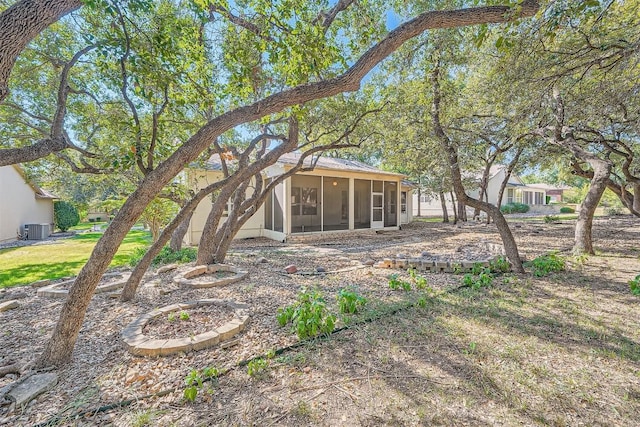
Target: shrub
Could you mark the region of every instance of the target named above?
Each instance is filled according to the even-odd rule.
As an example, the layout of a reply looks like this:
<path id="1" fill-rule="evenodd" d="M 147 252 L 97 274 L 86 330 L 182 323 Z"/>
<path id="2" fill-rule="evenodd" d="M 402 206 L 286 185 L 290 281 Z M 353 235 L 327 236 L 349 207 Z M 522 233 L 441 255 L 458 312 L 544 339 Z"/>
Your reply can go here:
<path id="1" fill-rule="evenodd" d="M 331 314 L 326 307 L 325 302 L 321 294 L 318 291 L 308 292 L 304 290 L 299 294 L 297 301 L 293 304 L 284 308 L 278 308 L 276 317 L 281 327 L 291 322 L 293 330 L 298 336 L 301 339 L 311 338 L 323 334 L 328 334 L 333 331 L 336 319 L 335 315 Z"/>
<path id="2" fill-rule="evenodd" d="M 636 296 L 640 296 L 640 274 L 633 279 L 629 281 L 629 283 L 630 289 L 632 294 Z"/>
<path id="3" fill-rule="evenodd" d="M 528 212 L 530 208 L 529 205 L 524 204 L 520 203 L 509 203 L 500 207 L 501 211 L 501 212 L 506 214 L 519 213 L 524 213 Z"/>
<path id="4" fill-rule="evenodd" d="M 604 209 L 607 216 L 613 216 L 622 215 L 623 213 L 623 211 L 621 207 L 619 206 L 613 205 L 615 206 L 610 206 Z"/>
<path id="5" fill-rule="evenodd" d="M 164 265 L 174 263 L 186 263 L 195 261 L 197 254 L 197 248 L 184 248 L 176 252 L 166 245 L 155 258 L 152 262 L 152 266 L 156 267 L 160 265 Z M 136 248 L 133 252 L 129 259 L 129 265 L 133 267 L 137 265 L 146 253 L 149 248 L 143 247 L 141 248 Z"/>
<path id="6" fill-rule="evenodd" d="M 411 283 L 403 280 L 399 279 L 397 274 L 392 274 L 388 276 L 390 289 L 395 290 L 402 289 L 406 291 L 410 291 L 411 289 Z"/>
<path id="7" fill-rule="evenodd" d="M 544 222 L 548 224 L 556 223 L 560 220 L 559 216 L 555 215 L 546 215 L 544 218 Z"/>
<path id="8" fill-rule="evenodd" d="M 555 253 L 552 253 L 535 258 L 532 262 L 526 263 L 527 266 L 532 268 L 534 276 L 540 277 L 548 275 L 552 272 L 563 271 L 565 268 L 565 264 L 564 260 Z"/>
<path id="9" fill-rule="evenodd" d="M 79 215 L 75 207 L 69 203 L 64 201 L 54 201 L 54 217 L 55 227 L 65 232 L 70 228 L 78 224 L 80 219 Z"/>
<path id="10" fill-rule="evenodd" d="M 560 213 L 568 214 L 571 213 L 575 213 L 575 209 L 572 208 L 567 206 L 565 206 L 560 208 Z"/>
<path id="11" fill-rule="evenodd" d="M 337 298 L 339 309 L 341 313 L 350 314 L 355 314 L 366 304 L 367 300 L 363 297 L 358 294 L 354 291 L 345 288 L 340 290 Z"/>
<path id="12" fill-rule="evenodd" d="M 509 261 L 504 257 L 501 256 L 494 259 L 489 262 L 489 268 L 490 272 L 495 273 L 508 273 L 511 269 L 511 265 Z"/>

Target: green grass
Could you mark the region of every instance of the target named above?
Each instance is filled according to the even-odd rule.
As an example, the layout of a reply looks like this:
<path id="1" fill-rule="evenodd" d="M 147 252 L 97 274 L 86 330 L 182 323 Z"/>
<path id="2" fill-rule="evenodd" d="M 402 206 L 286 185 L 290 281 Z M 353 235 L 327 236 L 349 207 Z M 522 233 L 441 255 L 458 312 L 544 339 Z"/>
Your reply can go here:
<path id="1" fill-rule="evenodd" d="M 442 216 L 430 217 L 418 217 L 414 216 L 413 219 L 414 221 L 432 223 L 437 223 L 442 222 Z M 450 219 L 452 222 L 452 217 Z"/>
<path id="2" fill-rule="evenodd" d="M 86 232 L 67 239 L 63 239 L 47 245 L 34 245 L 0 250 L 0 288 L 23 285 L 45 279 L 56 279 L 77 274 L 86 262 L 102 233 L 96 232 Z M 137 248 L 147 246 L 151 241 L 150 233 L 146 231 L 135 230 L 128 233 L 111 263 L 111 267 L 127 265 L 130 257 Z"/>

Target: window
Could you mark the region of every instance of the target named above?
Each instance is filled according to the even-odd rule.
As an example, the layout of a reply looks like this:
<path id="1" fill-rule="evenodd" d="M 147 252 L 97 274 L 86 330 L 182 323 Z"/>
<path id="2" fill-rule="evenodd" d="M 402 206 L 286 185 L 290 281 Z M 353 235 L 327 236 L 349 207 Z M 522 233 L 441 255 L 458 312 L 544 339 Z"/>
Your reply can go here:
<path id="1" fill-rule="evenodd" d="M 403 192 L 405 191 L 401 192 L 401 212 L 402 214 L 406 214 L 407 212 L 407 192 Z"/>
<path id="2" fill-rule="evenodd" d="M 507 192 L 507 204 L 511 204 L 514 203 L 514 189 L 508 189 Z"/>
<path id="3" fill-rule="evenodd" d="M 291 199 L 292 215 L 317 215 L 318 188 L 300 187 L 292 187 L 291 194 Z"/>
<path id="4" fill-rule="evenodd" d="M 535 204 L 538 205 L 543 205 L 544 203 L 544 193 L 542 192 L 536 192 L 535 195 Z"/>

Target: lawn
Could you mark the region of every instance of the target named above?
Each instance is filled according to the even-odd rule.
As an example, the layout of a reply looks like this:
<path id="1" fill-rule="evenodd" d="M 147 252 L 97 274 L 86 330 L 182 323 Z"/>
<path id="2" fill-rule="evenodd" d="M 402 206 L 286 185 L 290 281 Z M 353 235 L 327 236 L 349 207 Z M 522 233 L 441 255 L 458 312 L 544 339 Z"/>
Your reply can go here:
<path id="1" fill-rule="evenodd" d="M 84 232 L 67 239 L 58 240 L 46 245 L 33 245 L 0 250 L 0 288 L 23 285 L 44 279 L 56 279 L 77 274 L 86 262 L 99 238 L 103 236 L 101 232 Z M 134 230 L 128 233 L 112 262 L 111 267 L 126 265 L 130 257 L 137 248 L 147 246 L 150 241 L 150 235 L 148 231 Z M 93 224 L 86 226 L 82 224 L 79 229 L 83 230 L 90 229 Z"/>

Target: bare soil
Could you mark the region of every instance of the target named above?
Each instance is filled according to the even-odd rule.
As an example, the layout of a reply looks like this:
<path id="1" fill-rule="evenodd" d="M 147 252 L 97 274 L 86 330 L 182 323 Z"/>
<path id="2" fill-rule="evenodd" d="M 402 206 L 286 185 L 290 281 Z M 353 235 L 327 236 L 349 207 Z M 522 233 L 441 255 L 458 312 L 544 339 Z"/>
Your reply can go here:
<path id="1" fill-rule="evenodd" d="M 640 417 L 640 298 L 631 295 L 627 282 L 640 272 L 640 219 L 625 217 L 597 220 L 593 228 L 597 255 L 579 259 L 569 256 L 574 225 L 569 221 L 558 224 L 519 220 L 511 224 L 523 258 L 529 260 L 550 251 L 560 251 L 568 263 L 567 270 L 544 277 L 509 274 L 495 277 L 492 286 L 475 291 L 460 287 L 461 275 L 425 274 L 431 291 L 389 290 L 387 275 L 392 271 L 364 267 L 338 274 L 306 275 L 284 273 L 284 267 L 295 263 L 303 273 L 323 266 L 328 272 L 352 266 L 356 262 L 404 254 L 415 257 L 426 251 L 432 256 L 456 260 L 482 240 L 500 242 L 493 225 L 471 224 L 459 226 L 417 222 L 397 231 L 359 238 L 341 237 L 287 244 L 260 239 L 237 241 L 227 261 L 251 272 L 247 280 L 218 288 L 194 290 L 176 287 L 170 280 L 188 267 L 160 275 L 148 274 L 134 302 L 125 304 L 104 294 L 93 297 L 71 364 L 59 369 L 59 385 L 17 414 L 6 414 L 7 405 L 0 405 L 0 424 L 31 425 L 58 417 L 58 425 L 169 426 L 247 425 L 310 426 L 457 425 L 597 425 L 636 426 Z M 159 306 L 203 298 L 222 298 L 250 304 L 252 320 L 246 330 L 237 336 L 236 344 L 162 358 L 143 358 L 128 354 L 118 335 L 134 318 Z M 299 342 L 289 327 L 280 328 L 275 317 L 277 309 L 293 302 L 302 288 L 316 288 L 324 295 L 330 309 L 337 313 L 336 294 L 349 285 L 368 299 L 367 310 L 379 318 L 272 357 L 261 375 L 250 377 L 238 363 Z M 32 360 L 53 331 L 62 301 L 35 297 L 35 289 L 26 287 L 5 291 L 0 297 L 4 300 L 21 291 L 20 308 L 0 314 L 0 366 Z M 215 381 L 206 382 L 193 404 L 183 400 L 184 378 L 192 370 L 209 366 L 228 371 Z M 98 407 L 132 399 L 128 406 L 97 412 Z M 406 307 L 422 298 L 422 304 L 385 316 L 393 307 Z M 0 390 L 16 377 L 0 377 Z M 410 280 L 406 272 L 396 271 L 403 280 Z M 262 256 L 268 263 L 255 263 Z M 161 396 L 143 397 L 160 391 Z"/>

